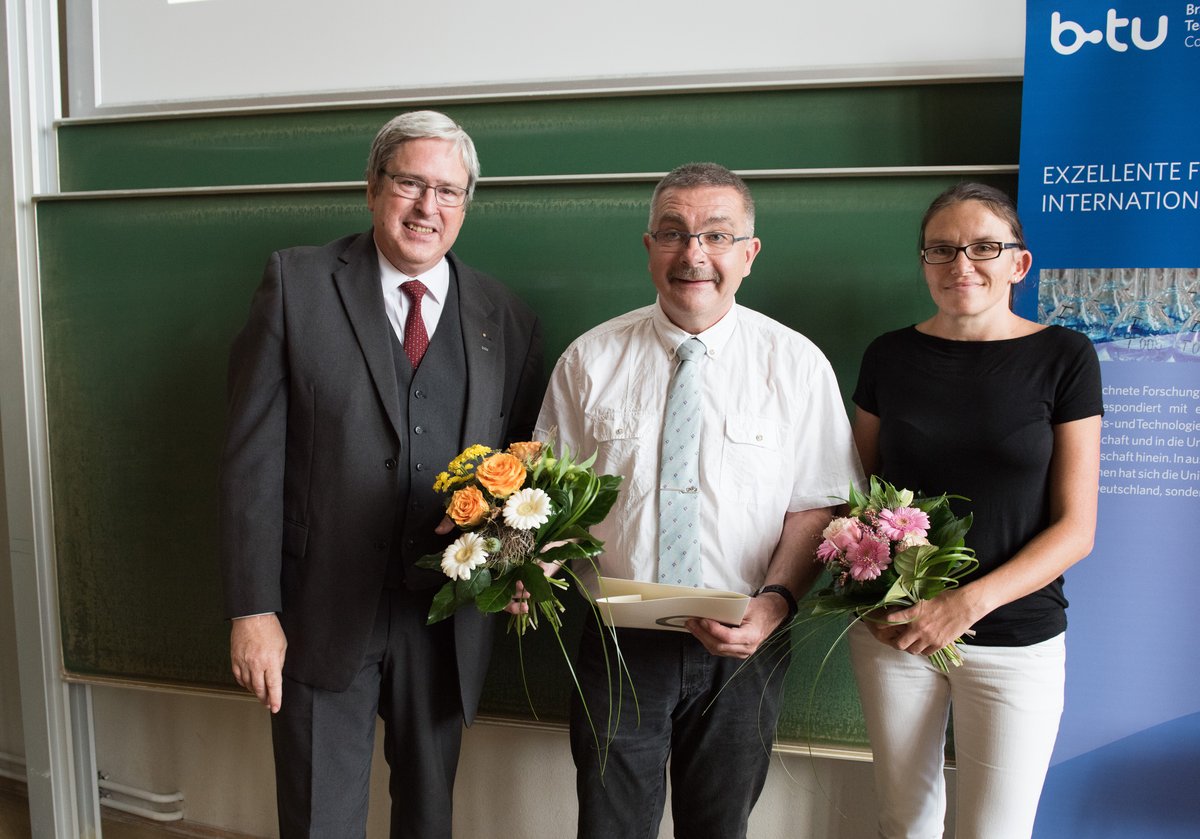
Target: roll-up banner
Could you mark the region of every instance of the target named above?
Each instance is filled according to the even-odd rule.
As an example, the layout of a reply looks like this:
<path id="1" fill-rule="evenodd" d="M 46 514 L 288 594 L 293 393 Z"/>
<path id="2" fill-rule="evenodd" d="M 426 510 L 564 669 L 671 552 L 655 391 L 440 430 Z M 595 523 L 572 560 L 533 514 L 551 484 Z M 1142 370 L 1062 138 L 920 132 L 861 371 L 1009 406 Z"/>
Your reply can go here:
<path id="1" fill-rule="evenodd" d="M 1200 828 L 1200 651 L 1195 640 L 1200 589 L 1200 1 L 1093 0 L 1029 0 L 1027 20 L 1018 205 L 1033 258 L 1033 269 L 1014 297 L 1014 307 L 1023 316 L 1076 329 L 1090 336 L 1101 360 L 1104 394 L 1099 525 L 1093 554 L 1066 573 L 1069 618 L 1066 709 L 1034 832 L 1038 839 L 1066 837 L 1193 837 Z"/>

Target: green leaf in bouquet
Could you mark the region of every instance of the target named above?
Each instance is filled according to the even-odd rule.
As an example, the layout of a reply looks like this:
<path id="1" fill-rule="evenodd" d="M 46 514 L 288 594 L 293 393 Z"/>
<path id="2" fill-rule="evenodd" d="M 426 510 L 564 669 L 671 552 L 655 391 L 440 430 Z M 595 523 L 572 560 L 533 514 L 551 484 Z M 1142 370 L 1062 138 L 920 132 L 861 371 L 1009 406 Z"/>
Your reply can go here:
<path id="1" fill-rule="evenodd" d="M 976 569 L 978 562 L 970 549 L 954 547 L 940 550 L 926 562 L 923 576 L 925 581 L 921 589 L 927 599 L 934 596 L 947 588 L 956 587 L 961 579 Z"/>
<path id="2" fill-rule="evenodd" d="M 909 605 L 914 601 L 910 583 L 901 576 L 897 576 L 884 594 L 874 606 L 879 607 L 895 605 Z"/>
<path id="3" fill-rule="evenodd" d="M 553 533 L 539 531 L 538 539 L 540 544 L 551 541 L 568 540 L 579 540 L 592 538 L 586 528 L 576 525 L 564 525 L 557 531 Z"/>
<path id="4" fill-rule="evenodd" d="M 948 582 L 954 582 L 950 574 L 954 569 L 955 565 L 954 554 L 950 551 L 939 550 L 927 558 L 919 567 L 915 576 L 915 582 L 922 587 L 919 592 L 932 596 L 944 589 Z M 933 583 L 939 583 L 941 587 L 937 588 Z"/>
<path id="5" fill-rule="evenodd" d="M 933 543 L 945 548 L 954 547 L 960 547 L 964 545 L 966 535 L 973 523 L 973 514 L 968 514 L 960 519 L 951 515 L 946 521 L 938 523 L 936 529 L 931 529 L 929 540 Z"/>
<path id="6" fill-rule="evenodd" d="M 916 498 L 911 505 L 929 514 L 931 522 L 935 522 L 938 515 L 951 515 L 948 509 L 947 496 L 942 495 L 940 496 L 926 497 Z"/>
<path id="7" fill-rule="evenodd" d="M 556 577 L 547 577 L 537 563 L 528 563 L 517 568 L 515 572 L 529 595 L 529 611 L 527 615 L 517 615 L 511 624 L 516 626 L 519 634 L 523 632 L 526 624 L 537 629 L 539 614 L 544 617 L 557 638 L 562 626 L 560 615 L 564 608 L 553 591 L 555 587 L 566 588 L 567 582 Z"/>
<path id="8" fill-rule="evenodd" d="M 480 593 L 492 584 L 492 575 L 489 569 L 481 567 L 474 570 L 468 580 L 460 580 L 456 582 L 456 597 L 457 605 L 464 605 L 475 599 Z"/>
<path id="9" fill-rule="evenodd" d="M 569 510 L 573 522 L 590 505 L 594 497 L 597 480 L 596 476 L 581 472 L 568 475 L 562 479 L 562 486 L 568 489 L 570 496 Z"/>
<path id="10" fill-rule="evenodd" d="M 457 606 L 455 596 L 455 581 L 448 581 L 434 596 L 426 623 L 431 625 L 452 616 Z"/>
<path id="11" fill-rule="evenodd" d="M 523 583 L 525 588 L 529 593 L 532 605 L 547 600 L 556 600 L 550 580 L 537 563 L 528 563 L 517 568 L 514 573 L 516 577 Z"/>
<path id="12" fill-rule="evenodd" d="M 551 500 L 552 514 L 548 520 L 539 529 L 539 533 L 546 532 L 553 532 L 557 529 L 570 525 L 570 515 L 574 501 L 570 487 L 563 485 L 550 485 L 552 486 L 541 487 Z"/>
<path id="13" fill-rule="evenodd" d="M 567 563 L 573 560 L 586 558 L 594 555 L 598 550 L 594 552 L 578 542 L 568 542 L 549 549 L 539 555 L 538 559 L 545 562 Z"/>
<path id="14" fill-rule="evenodd" d="M 849 611 L 855 611 L 876 606 L 879 598 L 875 595 L 868 595 L 862 591 L 833 594 L 831 588 L 818 593 L 818 597 L 812 602 L 811 615 L 816 616 L 830 614 L 845 614 Z"/>
<path id="15" fill-rule="evenodd" d="M 859 516 L 868 506 L 870 502 L 870 498 L 862 493 L 852 484 L 850 487 L 848 495 L 849 514 L 854 517 Z M 872 475 L 871 482 L 872 494 L 877 486 L 877 479 Z"/>
<path id="16" fill-rule="evenodd" d="M 871 483 L 871 490 L 870 505 L 874 510 L 893 509 L 912 506 L 914 500 L 913 491 L 905 489 L 898 489 L 887 482 L 872 476 Z"/>
<path id="17" fill-rule="evenodd" d="M 897 553 L 893 559 L 892 567 L 902 580 L 909 586 L 919 575 L 923 564 L 926 559 L 937 552 L 938 548 L 934 545 L 921 545 L 907 548 Z"/>
<path id="18" fill-rule="evenodd" d="M 593 557 L 597 556 L 603 552 L 604 542 L 589 535 L 589 536 L 576 540 L 574 543 L 586 557 Z"/>
<path id="19" fill-rule="evenodd" d="M 599 451 L 594 451 L 588 458 L 581 462 L 574 464 L 573 469 L 583 471 L 590 469 L 595 462 L 598 452 Z"/>
<path id="20" fill-rule="evenodd" d="M 485 589 L 475 597 L 476 607 L 485 614 L 497 613 L 504 610 L 515 594 L 517 578 L 515 572 L 509 572 L 499 576 Z"/>
<path id="21" fill-rule="evenodd" d="M 596 486 L 591 503 L 583 510 L 577 520 L 578 525 L 589 527 L 599 523 L 609 514 L 619 495 L 619 487 L 623 480 L 623 476 L 609 475 L 602 475 L 596 477 Z"/>

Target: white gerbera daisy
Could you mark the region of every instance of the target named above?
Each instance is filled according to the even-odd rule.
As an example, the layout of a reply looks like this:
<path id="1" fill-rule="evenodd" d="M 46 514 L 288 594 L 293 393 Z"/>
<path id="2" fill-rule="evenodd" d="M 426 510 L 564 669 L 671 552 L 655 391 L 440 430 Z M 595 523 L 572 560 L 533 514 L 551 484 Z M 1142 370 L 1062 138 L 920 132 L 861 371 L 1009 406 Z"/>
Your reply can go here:
<path id="1" fill-rule="evenodd" d="M 469 580 L 472 570 L 484 563 L 487 559 L 486 540 L 475 533 L 465 533 L 445 549 L 442 556 L 441 566 L 442 572 L 452 579 Z"/>
<path id="2" fill-rule="evenodd" d="M 547 521 L 551 512 L 551 504 L 549 496 L 542 490 L 534 488 L 526 488 L 515 493 L 508 499 L 503 508 L 503 518 L 507 525 L 518 530 L 531 530 L 539 527 Z"/>

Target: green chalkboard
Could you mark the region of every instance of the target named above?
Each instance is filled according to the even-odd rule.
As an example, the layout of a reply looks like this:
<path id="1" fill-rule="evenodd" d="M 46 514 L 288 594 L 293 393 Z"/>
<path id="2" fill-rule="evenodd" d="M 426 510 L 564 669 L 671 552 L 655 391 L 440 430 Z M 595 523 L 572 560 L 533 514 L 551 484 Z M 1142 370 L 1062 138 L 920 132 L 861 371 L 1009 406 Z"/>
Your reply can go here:
<path id="1" fill-rule="evenodd" d="M 485 177 L 663 172 L 691 160 L 716 160 L 735 170 L 885 166 L 949 166 L 1011 164 L 1017 162 L 1021 84 L 1017 81 L 680 93 L 661 95 L 530 99 L 433 105 L 462 123 L 479 147 Z M 363 180 L 367 147 L 380 125 L 404 107 L 392 106 L 355 109 L 164 117 L 123 121 L 69 121 L 58 130 L 62 191 L 353 181 Z"/>
<path id="2" fill-rule="evenodd" d="M 43 199 L 37 204 L 48 433 L 65 666 L 72 675 L 232 690 L 217 568 L 216 477 L 223 425 L 226 357 L 271 250 L 324 242 L 369 225 L 361 187 L 275 191 L 243 187 L 215 193 L 76 195 Z M 760 139 L 768 150 L 743 156 L 769 169 L 813 165 L 839 145 L 834 137 L 805 143 L 799 163 L 772 127 L 795 131 L 796 111 L 836 123 L 834 104 L 852 114 L 839 130 L 856 141 L 838 165 L 891 165 L 895 160 L 950 162 L 945 140 L 922 143 L 927 108 L 973 93 L 1001 135 L 959 161 L 1005 164 L 1015 162 L 1016 117 L 1012 85 L 926 88 L 836 92 L 789 93 L 783 113 L 735 110 L 728 96 L 633 98 L 626 102 L 487 105 L 466 109 L 493 145 L 479 142 L 486 169 L 510 173 L 535 167 L 527 148 L 542 109 L 576 121 L 547 125 L 540 160 L 552 160 L 565 131 L 569 155 L 581 160 L 582 114 L 597 113 L 608 141 L 599 170 L 652 173 L 691 158 L 722 158 Z M 913 249 L 918 218 L 929 199 L 957 176 L 881 175 L 806 179 L 767 176 L 752 182 L 763 249 L 738 299 L 805 333 L 825 351 L 848 394 L 863 346 L 879 332 L 918 320 L 930 312 Z M 466 261 L 501 278 L 539 311 L 546 325 L 548 363 L 577 335 L 598 322 L 654 300 L 641 241 L 653 179 L 638 176 L 603 183 L 482 184 L 455 249 Z M 193 156 L 214 179 L 222 159 L 237 158 L 230 135 L 254 136 L 270 118 L 258 115 L 230 128 L 233 117 L 69 126 L 63 130 L 64 182 L 77 191 L 164 185 L 167 171 L 186 171 Z M 836 627 L 799 648 L 788 678 L 790 699 L 781 724 L 781 739 L 855 748 L 866 743 L 844 652 L 833 656 L 813 695 L 812 681 Z M 570 681 L 548 634 L 527 637 L 523 650 L 533 705 L 543 720 L 564 720 Z M 530 716 L 513 636 L 499 638 L 483 707 L 488 714 Z M 356 129 L 355 151 L 321 150 L 303 181 L 353 179 L 372 129 L 387 114 L 335 114 Z M 333 124 L 330 113 L 314 113 L 263 141 L 298 161 L 286 138 L 301 136 L 304 149 Z M 168 149 L 142 168 L 139 149 L 118 150 L 135 136 L 131 124 Z M 670 141 L 712 123 L 722 125 L 712 148 L 691 136 L 686 155 L 671 156 Z M 502 129 L 505 106 L 525 139 L 520 155 L 508 147 Z M 258 185 L 255 148 L 228 180 Z M 881 128 L 868 141 L 858 136 L 862 113 L 873 109 Z M 682 122 L 654 126 L 648 102 Z M 622 107 L 630 108 L 630 139 L 614 131 Z M 577 633 L 582 608 L 570 609 L 567 636 Z M 1012 190 L 1015 174 L 990 180 Z M 664 141 L 648 148 L 656 129 Z"/>

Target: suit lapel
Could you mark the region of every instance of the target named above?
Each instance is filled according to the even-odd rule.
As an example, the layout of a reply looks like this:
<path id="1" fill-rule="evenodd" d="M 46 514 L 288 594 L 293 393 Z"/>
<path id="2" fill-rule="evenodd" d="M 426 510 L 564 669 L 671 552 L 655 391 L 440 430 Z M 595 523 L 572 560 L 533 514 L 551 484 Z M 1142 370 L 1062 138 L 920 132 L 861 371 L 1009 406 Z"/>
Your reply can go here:
<path id="1" fill-rule="evenodd" d="M 344 264 L 334 274 L 334 281 L 357 339 L 366 364 L 386 412 L 398 436 L 404 438 L 399 408 L 399 394 L 391 347 L 391 327 L 384 308 L 376 250 L 371 232 L 369 231 L 353 241 L 340 258 Z"/>
<path id="2" fill-rule="evenodd" d="M 452 254 L 448 254 L 458 280 L 461 319 L 467 368 L 467 397 L 463 433 L 462 447 L 480 443 L 487 445 L 499 445 L 503 440 L 486 438 L 496 432 L 492 424 L 498 413 L 498 406 L 502 399 L 503 375 L 502 338 L 494 304 L 486 292 L 475 271 L 461 262 Z"/>

